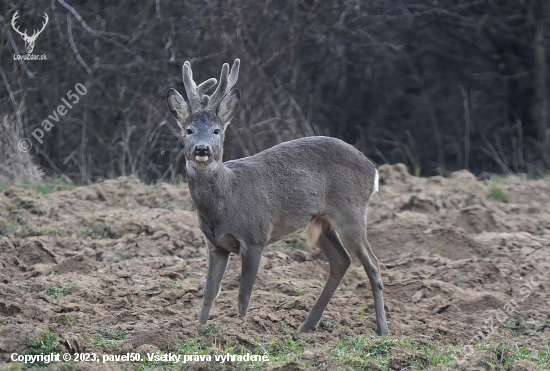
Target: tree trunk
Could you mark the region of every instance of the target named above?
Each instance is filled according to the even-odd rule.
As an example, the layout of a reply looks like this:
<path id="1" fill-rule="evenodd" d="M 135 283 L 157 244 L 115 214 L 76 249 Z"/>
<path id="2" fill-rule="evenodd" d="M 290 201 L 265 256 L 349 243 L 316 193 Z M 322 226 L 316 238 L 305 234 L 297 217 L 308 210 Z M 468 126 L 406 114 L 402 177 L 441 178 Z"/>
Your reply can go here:
<path id="1" fill-rule="evenodd" d="M 550 105 L 548 93 L 548 74 L 547 55 L 545 42 L 546 20 L 548 13 L 548 6 L 545 0 L 534 0 L 530 9 L 532 19 L 534 23 L 535 33 L 533 42 L 534 74 L 535 95 L 534 116 L 537 133 L 537 137 L 540 147 L 541 157 L 546 167 L 550 168 Z"/>

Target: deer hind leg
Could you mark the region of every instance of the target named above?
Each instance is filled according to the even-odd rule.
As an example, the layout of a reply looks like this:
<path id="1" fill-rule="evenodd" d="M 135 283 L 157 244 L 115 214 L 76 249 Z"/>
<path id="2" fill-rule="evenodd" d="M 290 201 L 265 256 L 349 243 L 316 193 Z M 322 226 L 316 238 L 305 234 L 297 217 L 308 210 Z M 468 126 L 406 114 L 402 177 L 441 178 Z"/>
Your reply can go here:
<path id="1" fill-rule="evenodd" d="M 385 313 L 383 295 L 383 287 L 378 260 L 374 254 L 365 234 L 363 243 L 363 247 L 358 253 L 359 258 L 361 261 L 368 276 L 372 288 L 375 305 L 375 310 L 377 325 L 377 334 L 380 336 L 385 336 L 389 334 L 388 330 Z"/>
<path id="2" fill-rule="evenodd" d="M 246 246 L 245 248 L 241 248 L 241 254 L 242 268 L 241 279 L 238 297 L 239 314 L 242 318 L 246 316 L 252 293 L 254 284 L 257 276 L 260 264 L 262 251 L 263 251 L 263 246 Z"/>
<path id="3" fill-rule="evenodd" d="M 383 287 L 378 260 L 375 255 L 367 239 L 366 228 L 366 219 L 364 214 L 343 218 L 339 221 L 335 221 L 335 226 L 340 236 L 345 247 L 355 253 L 361 262 L 366 272 L 370 282 L 374 299 L 377 328 L 377 334 L 380 336 L 388 335 L 388 329 L 385 314 L 383 295 Z"/>
<path id="4" fill-rule="evenodd" d="M 308 238 L 308 242 L 316 244 L 327 258 L 330 265 L 330 271 L 328 280 L 323 290 L 303 324 L 300 326 L 299 331 L 304 332 L 308 332 L 314 330 L 331 298 L 334 292 L 340 283 L 351 262 L 351 258 L 341 242 L 336 232 L 326 220 L 319 218 L 315 218 L 311 223 L 306 234 Z"/>

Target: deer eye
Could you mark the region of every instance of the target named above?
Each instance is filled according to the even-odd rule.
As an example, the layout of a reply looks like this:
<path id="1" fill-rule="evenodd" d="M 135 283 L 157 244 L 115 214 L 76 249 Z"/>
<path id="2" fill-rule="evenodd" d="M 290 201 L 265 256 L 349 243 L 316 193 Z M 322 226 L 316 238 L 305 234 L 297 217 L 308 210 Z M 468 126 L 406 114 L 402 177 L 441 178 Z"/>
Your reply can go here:
<path id="1" fill-rule="evenodd" d="M 186 134 L 189 135 L 193 134 L 193 130 L 191 129 L 186 129 Z"/>
<path id="2" fill-rule="evenodd" d="M 220 129 L 216 129 L 212 132 L 214 133 L 212 134 L 219 135 L 220 131 Z"/>

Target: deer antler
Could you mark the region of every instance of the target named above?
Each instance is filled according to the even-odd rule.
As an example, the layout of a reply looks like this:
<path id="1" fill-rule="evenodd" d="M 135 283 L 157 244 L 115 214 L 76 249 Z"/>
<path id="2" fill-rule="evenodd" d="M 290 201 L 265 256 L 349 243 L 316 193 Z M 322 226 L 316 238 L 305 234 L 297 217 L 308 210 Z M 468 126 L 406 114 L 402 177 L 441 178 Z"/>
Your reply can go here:
<path id="1" fill-rule="evenodd" d="M 236 58 L 234 62 L 229 73 L 229 66 L 227 63 L 223 64 L 220 79 L 218 86 L 207 102 L 207 109 L 211 109 L 215 110 L 218 106 L 224 97 L 232 88 L 237 82 L 240 65 L 240 59 Z"/>
<path id="2" fill-rule="evenodd" d="M 228 64 L 226 63 L 222 66 L 222 70 L 218 86 L 211 96 L 204 94 L 211 88 L 216 85 L 217 81 L 215 78 L 210 78 L 197 86 L 194 82 L 190 62 L 186 61 L 183 66 L 182 74 L 185 88 L 191 111 L 194 112 L 201 110 L 207 110 L 211 109 L 215 110 L 223 98 L 231 89 L 236 83 L 238 76 L 240 60 L 236 58 L 230 72 Z"/>
<path id="3" fill-rule="evenodd" d="M 217 81 L 215 78 L 211 78 L 205 81 L 197 86 L 194 81 L 190 64 L 187 60 L 184 64 L 182 73 L 183 75 L 183 80 L 192 113 L 202 108 L 209 97 L 205 94 L 209 89 L 216 85 Z"/>
<path id="4" fill-rule="evenodd" d="M 47 14 L 44 14 L 45 21 L 44 21 L 41 29 L 39 30 L 41 31 L 34 30 L 33 35 L 29 37 L 29 38 L 33 40 L 35 39 L 42 33 L 46 26 L 48 22 L 49 18 Z"/>
<path id="5" fill-rule="evenodd" d="M 26 33 L 26 29 L 24 33 L 20 31 L 19 32 L 19 28 L 15 23 L 17 18 L 19 18 L 18 11 L 16 11 L 16 12 L 12 18 L 12 23 L 11 23 L 14 30 L 18 33 L 25 39 L 25 38 L 29 36 Z"/>

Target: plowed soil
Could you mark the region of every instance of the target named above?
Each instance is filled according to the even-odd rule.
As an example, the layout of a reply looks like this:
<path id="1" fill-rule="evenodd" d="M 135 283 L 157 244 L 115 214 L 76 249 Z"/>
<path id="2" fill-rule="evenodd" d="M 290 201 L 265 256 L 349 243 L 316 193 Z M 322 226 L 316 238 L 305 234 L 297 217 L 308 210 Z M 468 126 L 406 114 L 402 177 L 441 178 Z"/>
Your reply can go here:
<path id="1" fill-rule="evenodd" d="M 304 346 L 294 358 L 258 368 L 287 370 L 354 369 L 358 367 L 334 355 L 333 349 L 343 340 L 361 336 L 374 339 L 375 321 L 372 295 L 367 277 L 356 258 L 332 299 L 315 334 L 298 334 L 295 330 L 305 318 L 328 277 L 328 264 L 318 249 L 307 247 L 300 234 L 266 248 L 247 317 L 242 320 L 237 314 L 237 297 L 240 275 L 240 260 L 233 256 L 222 283 L 223 288 L 211 312 L 207 330 L 198 325 L 198 316 L 207 269 L 207 255 L 186 184 L 144 185 L 134 178 L 125 177 L 71 190 L 42 194 L 18 187 L 6 188 L 0 195 L 0 360 L 8 363 L 12 353 L 29 353 L 29 342 L 48 333 L 58 334 L 55 347 L 58 352 L 93 352 L 99 354 L 124 354 L 128 352 L 176 352 L 178 344 L 195 340 L 211 346 L 240 347 L 256 355 L 288 338 Z M 380 166 L 381 186 L 369 205 L 369 240 L 380 261 L 391 337 L 447 349 L 454 344 L 461 347 L 479 342 L 513 344 L 535 353 L 548 346 L 550 335 L 550 180 L 527 181 L 517 178 L 481 181 L 465 170 L 446 177 L 419 178 L 410 176 L 403 165 Z M 433 365 L 418 354 L 395 346 L 386 365 L 371 363 L 368 369 L 402 369 L 423 363 L 424 369 L 546 369 L 546 366 L 521 360 L 507 364 L 489 350 L 482 350 L 462 364 L 459 358 Z M 47 369 L 131 369 L 157 366 L 124 362 L 104 364 L 50 364 Z M 245 366 L 198 362 L 180 365 L 178 369 L 218 369 Z M 489 317 L 495 330 L 485 339 L 471 340 L 481 331 L 487 332 Z M 503 321 L 496 320 L 500 311 L 506 311 L 511 302 L 515 311 Z"/>

